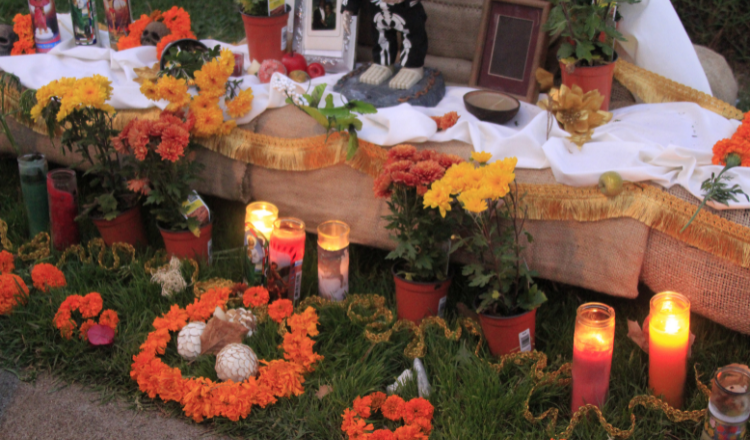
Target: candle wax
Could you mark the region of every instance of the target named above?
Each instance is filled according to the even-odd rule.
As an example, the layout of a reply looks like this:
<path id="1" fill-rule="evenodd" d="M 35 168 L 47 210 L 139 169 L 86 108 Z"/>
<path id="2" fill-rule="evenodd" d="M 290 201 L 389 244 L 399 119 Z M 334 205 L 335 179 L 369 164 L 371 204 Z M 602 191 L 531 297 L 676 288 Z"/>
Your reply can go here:
<path id="1" fill-rule="evenodd" d="M 687 323 L 675 316 L 671 315 L 665 318 L 664 330 L 655 327 L 653 318 L 649 326 L 649 385 L 654 395 L 663 396 L 665 401 L 674 408 L 681 408 L 683 404 L 683 394 L 687 371 L 687 360 L 689 336 L 689 327 Z"/>
<path id="2" fill-rule="evenodd" d="M 611 347 L 611 341 L 605 341 L 601 335 L 594 333 L 581 338 L 577 337 L 574 343 L 572 373 L 573 384 L 572 401 L 572 412 L 576 411 L 585 404 L 593 404 L 600 408 L 604 405 L 608 393 L 613 351 Z"/>

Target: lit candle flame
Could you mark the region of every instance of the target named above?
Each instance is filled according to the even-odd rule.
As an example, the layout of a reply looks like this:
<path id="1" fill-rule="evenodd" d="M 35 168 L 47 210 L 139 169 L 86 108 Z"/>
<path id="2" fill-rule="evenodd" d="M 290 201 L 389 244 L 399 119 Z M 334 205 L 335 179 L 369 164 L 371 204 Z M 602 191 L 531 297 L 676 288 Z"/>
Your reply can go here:
<path id="1" fill-rule="evenodd" d="M 669 334 L 674 334 L 678 333 L 681 327 L 679 322 L 677 318 L 673 316 L 669 316 L 666 321 L 665 328 L 665 332 Z"/>

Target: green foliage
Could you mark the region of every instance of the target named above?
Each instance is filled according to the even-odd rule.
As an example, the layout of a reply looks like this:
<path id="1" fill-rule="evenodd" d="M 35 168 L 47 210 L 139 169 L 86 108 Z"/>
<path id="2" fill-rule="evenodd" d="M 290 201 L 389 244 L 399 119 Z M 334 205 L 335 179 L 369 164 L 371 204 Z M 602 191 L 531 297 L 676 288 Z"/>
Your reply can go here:
<path id="1" fill-rule="evenodd" d="M 378 111 L 373 105 L 357 100 L 350 101 L 339 107 L 334 107 L 333 96 L 329 93 L 325 98 L 325 107 L 319 107 L 327 85 L 321 84 L 313 89 L 312 93 L 302 95 L 306 103 L 299 103 L 290 97 L 286 98 L 286 103 L 293 105 L 303 110 L 321 125 L 326 128 L 326 140 L 332 131 L 348 134 L 347 160 L 352 160 L 358 148 L 358 138 L 356 132 L 362 128 L 362 122 L 358 119 L 357 114 L 373 114 Z"/>
<path id="2" fill-rule="evenodd" d="M 240 10 L 246 14 L 252 16 L 268 16 L 269 13 L 268 8 L 268 0 L 236 0 L 236 3 L 240 6 Z"/>
<path id="3" fill-rule="evenodd" d="M 202 68 L 204 64 L 220 56 L 221 46 L 217 44 L 214 48 L 206 50 L 181 50 L 177 46 L 172 46 L 164 56 L 165 62 L 165 69 L 159 71 L 158 76 L 170 76 L 187 80 L 194 79 L 194 73 Z"/>
<path id="4" fill-rule="evenodd" d="M 625 41 L 624 37 L 617 30 L 615 26 L 615 10 L 617 1 L 608 0 L 551 0 L 553 7 L 550 12 L 549 17 L 543 28 L 554 36 L 558 35 L 564 40 L 558 52 L 558 59 L 582 63 L 581 65 L 591 66 L 601 64 L 606 64 L 612 61 L 614 53 L 614 40 Z M 637 3 L 641 0 L 620 0 L 619 3 Z M 605 37 L 600 40 L 602 33 Z"/>
<path id="5" fill-rule="evenodd" d="M 395 184 L 391 197 L 387 203 L 391 214 L 382 217 L 387 221 L 386 229 L 391 232 L 390 237 L 397 242 L 396 248 L 387 255 L 386 259 L 399 261 L 396 266 L 398 274 L 409 281 L 426 282 L 440 281 L 446 279 L 447 275 L 451 241 L 451 236 L 458 226 L 461 217 L 452 214 L 443 219 L 437 210 L 423 208 L 423 197 L 418 195 L 416 188 L 400 184 Z"/>
<path id="6" fill-rule="evenodd" d="M 750 62 L 750 3 L 746 0 L 672 0 L 672 3 L 693 43 L 707 46 L 725 56 L 729 62 Z"/>
<path id="7" fill-rule="evenodd" d="M 471 287 L 481 288 L 480 301 L 476 312 L 510 316 L 535 309 L 548 300 L 533 278 L 539 274 L 529 269 L 521 254 L 524 248 L 521 241 L 525 237 L 530 244 L 533 240 L 532 235 L 524 230 L 525 216 L 519 214 L 519 206 L 522 202 L 523 195 L 519 196 L 517 184 L 514 180 L 510 191 L 504 199 L 488 200 L 488 209 L 478 214 L 465 213 L 475 224 L 473 235 L 466 237 L 462 242 L 471 254 L 479 256 L 480 262 L 464 266 L 463 275 L 469 277 Z"/>
<path id="8" fill-rule="evenodd" d="M 7 123 L 7 118 L 18 113 L 18 111 L 14 112 L 5 113 L 6 105 L 6 88 L 11 87 L 18 89 L 20 88 L 20 80 L 14 75 L 3 72 L 0 75 L 0 125 L 11 146 L 15 151 L 17 155 L 20 155 L 20 148 L 16 142 L 14 137 Z"/>

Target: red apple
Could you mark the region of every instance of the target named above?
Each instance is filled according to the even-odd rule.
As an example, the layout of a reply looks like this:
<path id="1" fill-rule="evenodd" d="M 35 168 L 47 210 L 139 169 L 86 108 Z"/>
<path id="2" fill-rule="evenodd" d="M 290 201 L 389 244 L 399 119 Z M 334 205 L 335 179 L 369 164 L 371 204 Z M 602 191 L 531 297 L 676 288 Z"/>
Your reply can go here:
<path id="1" fill-rule="evenodd" d="M 287 70 L 283 64 L 279 61 L 274 59 L 268 59 L 263 61 L 263 62 L 258 73 L 259 80 L 263 83 L 269 83 L 273 74 L 274 73 L 278 72 L 284 75 L 287 75 Z"/>
<path id="2" fill-rule="evenodd" d="M 324 67 L 319 63 L 312 63 L 307 66 L 307 71 L 308 75 L 312 78 L 316 78 L 322 76 L 324 76 L 326 72 L 325 71 Z"/>
<path id="3" fill-rule="evenodd" d="M 286 68 L 288 72 L 299 70 L 305 71 L 307 67 L 307 63 L 305 57 L 298 53 L 285 53 L 283 56 L 281 61 Z"/>

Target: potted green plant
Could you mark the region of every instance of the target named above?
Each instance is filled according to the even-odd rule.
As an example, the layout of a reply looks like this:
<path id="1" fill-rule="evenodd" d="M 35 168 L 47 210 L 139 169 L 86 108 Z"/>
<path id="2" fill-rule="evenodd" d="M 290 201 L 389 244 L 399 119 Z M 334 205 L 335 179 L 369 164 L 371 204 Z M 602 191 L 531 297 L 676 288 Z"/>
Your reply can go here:
<path id="1" fill-rule="evenodd" d="M 610 0 L 551 0 L 553 5 L 544 29 L 554 36 L 561 36 L 562 42 L 557 54 L 561 67 L 562 83 L 570 88 L 574 85 L 581 87 L 585 93 L 596 89 L 605 98 L 601 110 L 608 110 L 609 106 L 615 62 L 618 57 L 614 49 L 615 41 L 626 41 L 615 25 L 619 18 L 617 7 L 618 1 Z M 620 0 L 619 3 L 637 3 L 641 0 Z"/>
<path id="2" fill-rule="evenodd" d="M 191 139 L 190 132 L 196 120 L 190 112 L 186 114 L 181 111 L 174 113 L 164 110 L 157 121 L 135 119 L 125 126 L 119 136 L 114 139 L 115 147 L 119 152 L 131 154 L 134 159 L 135 177 L 127 183 L 130 189 L 146 197 L 144 206 L 150 206 L 150 211 L 157 221 L 167 252 L 179 258 L 197 258 L 205 261 L 210 260 L 212 231 L 212 224 L 208 210 L 191 187 L 199 178 L 203 165 L 193 160 L 191 153 L 197 146 Z"/>
<path id="3" fill-rule="evenodd" d="M 417 322 L 427 316 L 438 315 L 444 307 L 451 282 L 449 267 L 450 240 L 457 223 L 456 216 L 443 217 L 436 211 L 423 209 L 424 195 L 431 184 L 443 176 L 446 169 L 464 161 L 456 156 L 440 154 L 430 150 L 419 151 L 411 145 L 399 145 L 389 150 L 388 159 L 381 173 L 374 183 L 375 197 L 386 199 L 391 214 L 383 217 L 387 222 L 386 229 L 392 232 L 391 237 L 397 244 L 395 249 L 387 255 L 387 259 L 396 261 L 392 269 L 396 290 L 397 314 L 399 319 L 407 319 Z"/>
<path id="4" fill-rule="evenodd" d="M 472 153 L 472 162 L 455 165 L 448 169 L 443 178 L 435 182 L 425 196 L 425 208 L 438 208 L 444 213 L 458 202 L 467 218 L 469 235 L 460 241 L 472 255 L 477 256 L 478 261 L 464 266 L 463 272 L 470 280 L 470 286 L 480 288 L 481 292 L 475 304 L 482 328 L 492 353 L 498 355 L 530 350 L 534 347 L 536 309 L 548 299 L 533 280 L 536 273 L 528 268 L 522 257 L 522 237 L 531 242 L 532 238 L 524 229 L 524 215 L 519 215 L 521 201 L 514 173 L 517 158 L 508 158 L 487 164 L 491 157 L 490 153 Z"/>
<path id="5" fill-rule="evenodd" d="M 287 27 L 290 7 L 281 2 L 282 12 L 269 11 L 269 0 L 236 0 L 242 17 L 247 39 L 250 60 L 260 63 L 267 59 L 281 60 L 287 45 Z"/>
<path id="6" fill-rule="evenodd" d="M 30 111 L 34 120 L 43 119 L 46 123 L 50 137 L 54 137 L 61 128 L 63 153 L 67 152 L 80 156 L 87 169 L 84 173 L 89 186 L 81 213 L 76 219 L 91 218 L 106 244 L 110 245 L 116 242 L 122 242 L 134 245 L 146 243 L 137 195 L 128 189 L 127 182 L 133 171 L 126 161 L 121 162 L 114 147 L 112 139 L 119 133 L 113 129 L 114 108 L 106 103 L 111 97 L 111 82 L 105 77 L 96 75 L 80 79 L 66 78 L 52 82 L 36 91 L 37 105 Z"/>
<path id="7" fill-rule="evenodd" d="M 20 81 L 16 76 L 3 72 L 0 76 L 0 125 L 12 148 L 16 152 L 23 198 L 29 222 L 30 237 L 35 237 L 38 233 L 49 230 L 49 216 L 48 199 L 46 183 L 46 176 L 48 169 L 47 161 L 44 155 L 39 153 L 21 154 L 21 150 L 15 139 L 7 121 L 8 117 L 19 118 L 25 118 L 21 109 L 4 114 L 6 108 L 6 98 L 7 88 L 13 87 L 20 92 Z M 22 93 L 22 102 L 28 98 L 33 91 L 27 90 Z"/>

